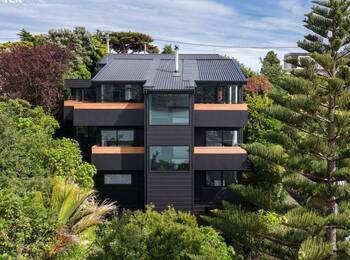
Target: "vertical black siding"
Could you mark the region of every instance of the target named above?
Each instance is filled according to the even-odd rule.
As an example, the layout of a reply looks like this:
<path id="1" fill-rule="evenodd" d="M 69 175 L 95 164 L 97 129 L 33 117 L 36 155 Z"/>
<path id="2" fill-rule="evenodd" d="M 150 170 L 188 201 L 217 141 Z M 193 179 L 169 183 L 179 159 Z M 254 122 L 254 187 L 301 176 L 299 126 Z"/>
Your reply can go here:
<path id="1" fill-rule="evenodd" d="M 194 194 L 193 185 L 194 185 L 192 161 L 193 155 L 193 138 L 194 132 L 193 123 L 193 95 L 190 95 L 190 124 L 186 126 L 149 126 L 148 117 L 148 99 L 146 95 L 145 100 L 145 122 L 147 126 L 145 135 L 146 141 L 145 158 L 146 172 L 145 170 L 146 184 L 146 204 L 153 203 L 158 210 L 163 210 L 169 205 L 174 207 L 175 209 L 185 211 L 192 211 L 193 209 Z M 151 172 L 149 166 L 149 146 L 189 146 L 190 152 L 190 170 L 187 172 Z"/>

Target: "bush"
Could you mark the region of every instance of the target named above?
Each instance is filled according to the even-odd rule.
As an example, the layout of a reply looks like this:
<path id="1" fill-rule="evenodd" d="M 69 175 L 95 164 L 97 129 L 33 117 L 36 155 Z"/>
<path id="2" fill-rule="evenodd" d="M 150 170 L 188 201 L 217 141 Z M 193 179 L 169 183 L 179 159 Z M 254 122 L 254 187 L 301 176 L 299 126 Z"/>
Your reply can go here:
<path id="1" fill-rule="evenodd" d="M 171 208 L 161 213 L 154 211 L 152 207 L 148 207 L 145 212 L 139 211 L 131 212 L 125 211 L 122 215 L 105 225 L 100 234 L 101 238 L 100 242 L 102 249 L 96 257 L 100 259 L 140 259 L 144 260 L 153 259 L 232 259 L 235 254 L 233 248 L 226 245 L 224 240 L 212 227 L 202 227 L 197 224 L 195 217 L 187 213 L 177 212 Z"/>

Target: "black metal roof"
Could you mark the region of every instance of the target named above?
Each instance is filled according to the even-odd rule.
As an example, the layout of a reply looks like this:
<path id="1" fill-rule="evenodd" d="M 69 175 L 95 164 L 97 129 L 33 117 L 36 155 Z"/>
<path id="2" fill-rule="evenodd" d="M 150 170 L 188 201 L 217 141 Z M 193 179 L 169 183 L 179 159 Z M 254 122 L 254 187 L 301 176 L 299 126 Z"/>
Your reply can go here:
<path id="1" fill-rule="evenodd" d="M 99 64 L 105 64 L 95 77 L 91 80 L 94 82 L 116 82 L 120 81 L 141 82 L 145 82 L 144 88 L 150 90 L 181 90 L 192 89 L 196 87 L 196 83 L 203 82 L 226 82 L 245 83 L 246 79 L 240 69 L 238 64 L 235 60 L 226 58 L 216 54 L 179 54 L 179 72 L 175 74 L 175 56 L 168 54 L 111 54 L 104 57 Z"/>

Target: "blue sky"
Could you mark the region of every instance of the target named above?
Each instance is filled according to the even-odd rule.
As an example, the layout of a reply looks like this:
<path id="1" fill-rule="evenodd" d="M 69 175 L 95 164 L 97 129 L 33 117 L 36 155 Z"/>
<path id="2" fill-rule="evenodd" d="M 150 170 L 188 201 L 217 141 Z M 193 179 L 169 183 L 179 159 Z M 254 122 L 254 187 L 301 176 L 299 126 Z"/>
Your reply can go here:
<path id="1" fill-rule="evenodd" d="M 303 27 L 303 15 L 311 8 L 311 0 L 73 0 L 0 0 L 0 41 L 16 38 L 19 30 L 24 28 L 34 33 L 43 33 L 52 28 L 73 28 L 77 26 L 84 26 L 93 33 L 96 29 L 117 31 L 124 30 L 139 31 L 147 33 L 156 39 L 161 39 L 186 42 L 250 47 L 261 46 L 294 46 L 307 32 Z M 259 58 L 264 56 L 269 49 L 239 49 L 196 46 L 184 44 L 180 44 L 180 52 L 185 53 L 215 53 L 226 54 L 236 58 L 248 66 L 256 70 L 260 67 Z M 277 49 L 277 53 L 282 58 L 285 53 L 292 51 L 298 51 L 298 49 Z M 162 46 L 166 43 L 157 41 L 157 45 Z"/>

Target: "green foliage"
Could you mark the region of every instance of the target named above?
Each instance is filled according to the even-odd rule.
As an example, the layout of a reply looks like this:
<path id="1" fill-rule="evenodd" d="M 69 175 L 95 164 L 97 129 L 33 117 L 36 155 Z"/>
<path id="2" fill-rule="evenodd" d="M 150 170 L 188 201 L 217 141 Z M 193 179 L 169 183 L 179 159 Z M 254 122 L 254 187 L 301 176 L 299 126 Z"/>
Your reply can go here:
<path id="1" fill-rule="evenodd" d="M 281 128 L 281 124 L 266 113 L 267 109 L 272 106 L 272 101 L 269 97 L 265 96 L 255 95 L 257 96 L 247 95 L 246 98 L 246 102 L 248 105 L 248 125 L 246 129 L 246 138 L 248 142 L 264 142 L 267 138 L 267 134 L 271 131 L 277 131 Z"/>
<path id="2" fill-rule="evenodd" d="M 265 75 L 274 86 L 278 86 L 283 78 L 284 77 L 284 73 L 281 66 L 280 61 L 277 56 L 277 54 L 272 51 L 268 52 L 264 59 L 261 59 L 262 66 L 261 70 L 261 74 Z"/>
<path id="3" fill-rule="evenodd" d="M 152 44 L 153 38 L 146 34 L 138 32 L 134 32 L 128 31 L 130 32 L 109 32 L 110 41 L 111 49 L 117 53 L 134 53 L 143 52 L 146 44 L 147 53 L 159 53 L 158 47 Z M 105 42 L 106 37 L 104 33 L 97 31 L 97 37 Z"/>
<path id="4" fill-rule="evenodd" d="M 43 196 L 41 192 L 35 191 L 27 191 L 22 190 L 20 195 L 17 189 L 10 187 L 0 189 L 0 247 L 0 259 L 37 259 L 44 258 L 45 254 L 55 242 L 55 231 L 57 223 L 52 219 L 50 217 L 50 213 L 47 207 L 48 203 L 47 198 Z"/>
<path id="5" fill-rule="evenodd" d="M 271 118 L 280 122 L 280 127 L 265 134 L 266 139 L 257 144 L 248 145 L 249 158 L 255 173 L 267 180 L 262 183 L 267 186 L 267 191 L 273 191 L 272 187 L 282 186 L 288 194 L 285 200 L 277 201 L 260 198 L 271 195 L 257 185 L 246 187 L 238 186 L 233 189 L 245 198 L 249 207 L 236 207 L 225 203 L 223 210 L 213 212 L 213 216 L 207 220 L 221 230 L 233 243 L 236 249 L 249 257 L 275 257 L 279 259 L 349 259 L 350 244 L 347 240 L 350 230 L 348 218 L 350 197 L 349 172 L 350 162 L 349 143 L 350 139 L 349 94 L 349 59 L 344 55 L 350 44 L 350 1 L 330 0 L 328 1 L 313 1 L 315 5 L 310 13 L 306 15 L 305 26 L 313 32 L 298 43 L 300 47 L 309 52 L 311 59 L 294 60 L 298 68 L 293 71 L 291 76 L 279 78 L 280 70 L 270 57 L 264 60 L 262 72 L 268 77 L 272 83 L 278 85 L 279 89 L 270 93 L 269 97 L 273 102 L 272 106 L 262 110 Z M 266 209 L 266 201 L 271 201 L 269 209 L 274 215 L 267 218 L 258 213 Z"/>
<path id="6" fill-rule="evenodd" d="M 241 71 L 242 71 L 244 75 L 247 79 L 257 75 L 259 74 L 251 70 L 251 68 L 247 68 L 243 63 L 239 63 Z"/>
<path id="7" fill-rule="evenodd" d="M 171 44 L 166 44 L 168 45 L 164 45 L 163 49 L 162 54 L 174 54 L 175 52 Z"/>
<path id="8" fill-rule="evenodd" d="M 26 178 L 36 176 L 64 176 L 69 178 L 84 186 L 89 187 L 93 187 L 93 176 L 96 172 L 95 167 L 83 161 L 77 142 L 69 139 L 54 139 L 53 135 L 58 126 L 57 121 L 52 117 L 48 115 L 39 107 L 32 108 L 25 101 L 17 100 L 5 100 L 0 100 L 0 137 L 2 141 L 0 143 L 0 169 L 1 173 L 0 178 L 0 187 L 6 183 L 11 183 L 12 177 Z"/>
<path id="9" fill-rule="evenodd" d="M 96 257 L 100 259 L 175 259 L 231 259 L 235 256 L 232 247 L 227 247 L 223 239 L 210 227 L 200 227 L 196 222 L 195 217 L 186 213 L 178 212 L 171 208 L 161 213 L 155 211 L 149 206 L 145 212 L 140 211 L 130 212 L 124 212 L 120 218 L 114 220 L 105 227 L 101 234 L 103 251 Z"/>

